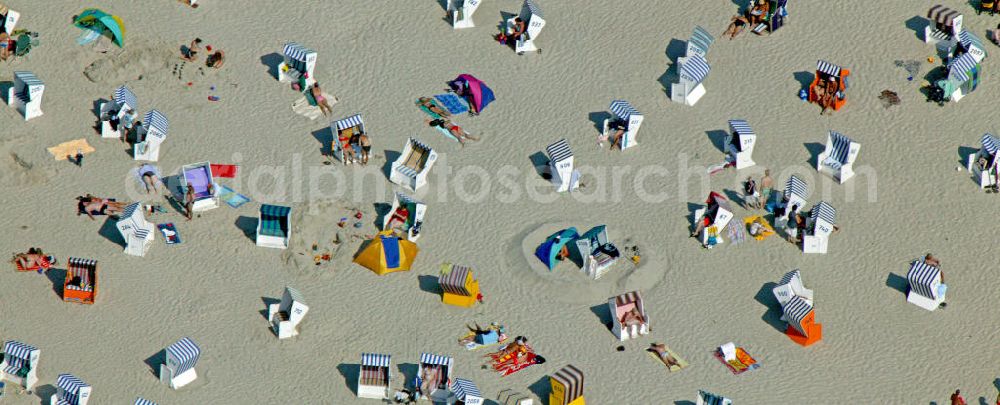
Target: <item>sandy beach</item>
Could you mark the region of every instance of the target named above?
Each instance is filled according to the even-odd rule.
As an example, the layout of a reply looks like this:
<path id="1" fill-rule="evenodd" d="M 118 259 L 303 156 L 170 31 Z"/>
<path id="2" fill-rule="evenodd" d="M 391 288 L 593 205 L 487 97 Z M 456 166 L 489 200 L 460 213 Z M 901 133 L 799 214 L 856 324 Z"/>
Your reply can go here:
<path id="1" fill-rule="evenodd" d="M 130 404 L 138 397 L 169 404 L 375 404 L 354 395 L 361 352 L 392 354 L 393 390 L 413 380 L 421 352 L 454 356 L 456 377 L 471 379 L 489 400 L 508 387 L 548 403 L 549 375 L 568 363 L 584 371 L 587 404 L 693 404 L 699 389 L 725 395 L 739 404 L 943 404 L 957 387 L 970 403 L 993 402 L 999 386 L 995 303 L 1000 293 L 990 282 L 996 236 L 990 231 L 999 197 L 981 192 L 963 166 L 984 133 L 998 131 L 990 106 L 1000 95 L 993 54 L 985 59 L 980 88 L 957 103 L 929 104 L 920 90 L 935 48 L 921 40 L 930 3 L 886 0 L 874 5 L 793 1 L 787 26 L 769 36 L 720 37 L 739 5 L 729 0 L 699 2 L 539 0 L 548 24 L 536 40 L 543 53 L 519 56 L 493 39 L 500 22 L 521 10 L 520 0 L 485 0 L 474 16 L 477 28 L 452 30 L 441 0 L 290 2 L 204 0 L 196 10 L 174 1 L 3 0 L 22 15 L 18 27 L 40 32 L 40 44 L 25 58 L 0 64 L 0 82 L 11 81 L 14 71 L 30 70 L 46 83 L 42 116 L 25 122 L 12 107 L 0 107 L 1 250 L 16 253 L 38 245 L 61 261 L 45 275 L 0 270 L 0 339 L 25 342 L 41 349 L 38 384 L 30 395 L 8 384 L 4 404 L 48 403 L 57 375 L 70 372 L 93 386 L 91 405 Z M 822 200 L 836 208 L 839 231 L 831 237 L 829 254 L 807 254 L 779 237 L 705 249 L 690 236 L 693 212 L 712 190 L 737 197 L 747 176 L 758 178 L 769 167 L 779 190 L 793 173 L 809 184 L 809 207 Z M 99 137 L 95 109 L 124 83 L 139 97 L 141 115 L 154 107 L 169 118 L 169 133 L 156 164 L 166 177 L 197 161 L 241 165 L 238 177 L 218 182 L 253 200 L 235 209 L 225 204 L 188 221 L 160 195 L 144 194 L 130 171 L 138 165 L 118 140 Z M 440 154 L 425 187 L 412 194 L 428 206 L 413 270 L 380 276 L 350 261 L 364 239 L 376 233 L 397 189 L 385 175 L 410 136 L 419 139 Z M 549 271 L 531 254 L 546 236 L 569 225 L 583 230 L 605 223 L 614 243 L 641 247 L 641 264 L 623 263 L 595 282 L 566 262 Z M 159 233 L 145 257 L 126 256 L 114 220 L 75 215 L 74 197 L 85 194 L 164 205 L 166 212 L 146 216 L 152 223 L 174 222 L 184 242 L 167 246 Z M 447 81 L 470 72 L 492 87 L 498 99 L 478 116 L 456 116 L 455 122 L 482 139 L 462 147 L 427 125 L 414 99 L 444 93 Z M 455 342 L 472 322 L 504 324 L 512 335 L 524 335 L 547 361 L 502 378 L 484 365 L 486 350 L 467 351 Z M 283 44 L 294 40 L 319 52 L 315 77 L 337 101 L 330 118 L 307 119 L 291 110 L 302 96 L 274 78 Z M 815 294 L 816 320 L 823 324 L 823 340 L 805 349 L 789 340 L 771 289 L 783 274 L 797 268 Z M 705 96 L 693 107 L 670 102 L 669 86 L 678 77 L 673 64 L 697 24 L 714 34 Z M 373 144 L 371 163 L 363 167 L 325 164 L 321 142 L 330 142 L 330 120 L 361 113 Z M 948 279 L 948 307 L 931 313 L 906 302 L 905 278 L 910 262 L 930 252 L 941 260 Z M 812 78 L 819 58 L 852 70 L 847 106 L 829 116 L 797 97 Z M 72 17 L 92 6 L 120 16 L 127 29 L 125 46 L 102 53 L 78 44 Z M 653 332 L 621 343 L 606 327 L 608 297 L 641 290 Z M 635 146 L 623 152 L 596 145 L 611 99 L 626 99 L 646 116 Z M 177 391 L 157 380 L 161 350 L 186 335 L 202 348 L 197 381 Z M 706 167 L 722 162 L 727 119 L 745 118 L 759 135 L 752 168 L 707 175 Z M 484 303 L 468 309 L 443 305 L 436 279 L 442 262 L 471 266 L 483 289 Z M 570 143 L 585 186 L 573 193 L 558 193 L 537 171 L 547 145 L 563 137 Z M 285 285 L 300 289 L 311 309 L 296 338 L 279 341 L 269 328 L 265 305 L 280 298 Z M 62 302 L 63 265 L 69 256 L 99 260 L 100 291 L 95 305 Z M 831 129 L 862 144 L 853 179 L 842 185 L 814 168 Z M 288 250 L 257 248 L 254 239 L 260 203 L 292 206 L 292 238 Z M 226 65 L 219 71 L 179 60 L 180 48 L 196 37 L 226 53 Z M 762 367 L 736 376 L 712 356 L 717 346 L 731 341 L 749 350 Z M 959 0 L 939 1 L 965 15 L 965 29 L 983 38 L 1000 21 Z M 81 137 L 96 149 L 81 166 L 54 159 L 45 149 Z M 651 342 L 664 342 L 691 364 L 672 374 L 643 351 Z M 886 108 L 877 96 L 884 90 L 897 91 L 902 103 Z M 920 61 L 913 81 L 895 61 Z M 334 259 L 315 266 L 315 252 L 330 252 Z M 736 221 L 753 214 L 734 201 Z"/>

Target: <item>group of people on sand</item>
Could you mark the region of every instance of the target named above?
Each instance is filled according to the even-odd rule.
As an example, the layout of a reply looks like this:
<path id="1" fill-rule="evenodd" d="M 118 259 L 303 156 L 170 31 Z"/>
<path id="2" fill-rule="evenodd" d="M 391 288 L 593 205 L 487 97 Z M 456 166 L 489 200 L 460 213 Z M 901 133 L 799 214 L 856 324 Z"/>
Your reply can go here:
<path id="1" fill-rule="evenodd" d="M 446 110 L 439 107 L 429 97 L 422 97 L 418 99 L 418 104 L 426 108 L 440 118 L 432 119 L 424 119 L 428 126 L 435 127 L 439 127 L 447 131 L 464 147 L 467 140 L 478 141 L 479 138 L 471 135 L 459 126 L 451 121 L 452 114 Z"/>
<path id="2" fill-rule="evenodd" d="M 365 165 L 368 163 L 372 146 L 370 139 L 367 133 L 356 128 L 360 127 L 353 127 L 343 130 L 338 130 L 337 136 L 340 143 L 345 164 L 358 163 Z"/>
<path id="3" fill-rule="evenodd" d="M 753 27 L 762 22 L 766 19 L 770 11 L 770 5 L 768 0 L 757 0 L 757 3 L 748 8 L 744 14 L 738 15 L 731 18 L 731 23 L 724 32 L 722 36 L 729 36 L 731 40 L 749 26 Z"/>
<path id="4" fill-rule="evenodd" d="M 198 55 L 202 50 L 201 45 L 204 41 L 200 38 L 196 38 L 186 47 L 182 47 L 181 52 L 181 59 L 190 62 L 194 62 L 198 59 Z M 206 66 L 212 68 L 220 68 L 224 65 L 225 59 L 224 51 L 217 49 L 212 53 L 206 58 Z M 208 52 L 212 52 L 210 45 L 207 49 Z"/>
<path id="5" fill-rule="evenodd" d="M 820 74 L 815 87 L 814 87 L 816 94 L 816 101 L 821 107 L 821 114 L 827 114 L 828 110 L 831 114 L 835 103 L 839 96 L 839 94 L 842 90 L 842 86 L 837 78 L 828 77 L 824 74 Z"/>

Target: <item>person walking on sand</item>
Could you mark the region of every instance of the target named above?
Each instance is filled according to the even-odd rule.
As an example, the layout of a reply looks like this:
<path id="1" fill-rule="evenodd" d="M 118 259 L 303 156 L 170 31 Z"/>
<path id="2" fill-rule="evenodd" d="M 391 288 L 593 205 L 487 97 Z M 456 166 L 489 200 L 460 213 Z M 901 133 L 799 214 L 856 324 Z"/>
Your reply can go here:
<path id="1" fill-rule="evenodd" d="M 744 190 L 745 194 L 744 199 L 746 208 L 758 209 L 760 207 L 756 181 L 753 180 L 751 176 L 748 176 L 744 185 Z"/>
<path id="2" fill-rule="evenodd" d="M 764 174 L 760 181 L 760 186 L 762 190 L 760 205 L 766 205 L 771 195 L 773 186 L 773 180 L 770 176 L 770 172 L 769 169 L 765 169 Z"/>
<path id="3" fill-rule="evenodd" d="M 962 396 L 959 389 L 955 389 L 957 390 L 952 394 L 950 398 L 951 402 L 951 405 L 967 405 L 966 401 L 965 400 Z"/>

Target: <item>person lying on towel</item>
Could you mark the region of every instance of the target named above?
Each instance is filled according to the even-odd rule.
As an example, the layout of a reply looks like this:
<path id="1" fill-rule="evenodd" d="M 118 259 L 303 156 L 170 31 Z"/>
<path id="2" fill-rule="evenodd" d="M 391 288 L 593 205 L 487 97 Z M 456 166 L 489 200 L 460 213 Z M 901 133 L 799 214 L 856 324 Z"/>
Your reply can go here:
<path id="1" fill-rule="evenodd" d="M 429 126 L 436 126 L 446 130 L 459 141 L 461 146 L 465 146 L 465 140 L 479 141 L 479 137 L 474 137 L 469 134 L 446 118 L 432 120 L 425 119 Z"/>
<path id="2" fill-rule="evenodd" d="M 51 260 L 49 260 L 43 251 L 39 248 L 32 247 L 25 253 L 16 253 L 10 262 L 18 264 L 24 269 L 33 269 L 31 268 L 47 269 L 51 264 Z"/>
<path id="3" fill-rule="evenodd" d="M 441 117 L 446 118 L 450 117 L 451 114 L 447 111 L 437 106 L 433 101 L 433 100 L 427 97 L 420 97 L 418 100 L 418 104 Z"/>
<path id="4" fill-rule="evenodd" d="M 680 367 L 678 360 L 667 351 L 665 344 L 659 343 L 652 343 L 650 347 L 645 350 L 653 353 L 657 355 L 664 364 L 669 368 L 671 368 L 675 366 Z"/>
<path id="5" fill-rule="evenodd" d="M 93 215 L 111 215 L 113 216 L 120 215 L 124 208 L 128 204 L 100 198 L 88 194 L 85 196 L 78 196 L 78 209 L 77 216 L 85 214 L 92 220 L 96 220 Z"/>

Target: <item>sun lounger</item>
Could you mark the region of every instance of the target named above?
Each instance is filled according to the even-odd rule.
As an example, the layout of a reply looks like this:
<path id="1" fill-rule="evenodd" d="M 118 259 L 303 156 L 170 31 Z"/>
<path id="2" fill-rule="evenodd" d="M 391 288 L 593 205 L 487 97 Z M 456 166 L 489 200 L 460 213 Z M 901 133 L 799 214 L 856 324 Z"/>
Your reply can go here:
<path id="1" fill-rule="evenodd" d="M 520 39 L 514 44 L 515 52 L 520 55 L 526 52 L 541 52 L 534 43 L 534 41 L 540 33 L 546 23 L 541 10 L 537 5 L 534 0 L 524 0 L 521 10 L 518 16 L 512 17 L 506 20 L 506 34 L 513 35 L 516 25 L 515 18 L 519 18 L 524 22 L 526 29 Z"/>
<path id="2" fill-rule="evenodd" d="M 298 336 L 299 332 L 297 328 L 299 324 L 309 310 L 308 306 L 304 301 L 302 294 L 297 289 L 286 286 L 281 299 L 280 303 L 273 303 L 268 305 L 268 318 L 272 329 L 280 340 L 291 337 Z"/>

